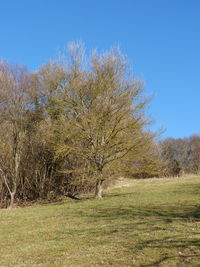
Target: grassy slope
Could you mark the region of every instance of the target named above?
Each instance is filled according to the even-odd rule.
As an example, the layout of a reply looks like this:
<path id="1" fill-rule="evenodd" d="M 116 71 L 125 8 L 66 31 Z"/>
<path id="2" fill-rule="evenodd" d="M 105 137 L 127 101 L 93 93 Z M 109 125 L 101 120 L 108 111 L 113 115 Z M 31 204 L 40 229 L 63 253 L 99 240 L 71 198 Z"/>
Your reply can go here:
<path id="1" fill-rule="evenodd" d="M 132 182 L 132 186 L 113 189 L 106 192 L 104 200 L 100 201 L 85 198 L 81 201 L 67 200 L 65 204 L 44 205 L 0 211 L 0 266 L 87 266 L 200 266 L 200 177 L 186 177 L 188 178 L 164 179 L 155 179 Z"/>

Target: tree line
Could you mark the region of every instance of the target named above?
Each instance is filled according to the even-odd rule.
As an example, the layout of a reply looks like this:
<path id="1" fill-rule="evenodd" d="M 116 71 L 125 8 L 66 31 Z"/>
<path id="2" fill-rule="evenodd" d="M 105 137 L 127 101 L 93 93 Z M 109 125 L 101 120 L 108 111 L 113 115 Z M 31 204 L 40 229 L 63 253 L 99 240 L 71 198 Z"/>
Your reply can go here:
<path id="1" fill-rule="evenodd" d="M 193 135 L 187 138 L 167 138 L 161 142 L 159 143 L 160 148 L 161 156 L 165 164 L 166 174 L 166 175 L 171 176 L 169 175 L 173 176 L 177 175 L 178 176 L 189 173 L 199 174 L 200 170 L 200 136 L 198 135 Z"/>
<path id="2" fill-rule="evenodd" d="M 29 73 L 26 68 L 16 65 L 11 65 L 4 61 L 0 61 L 0 207 L 13 206 L 14 201 L 32 201 L 46 199 L 52 200 L 64 196 L 76 197 L 79 193 L 94 192 L 97 198 L 101 198 L 104 186 L 121 175 L 143 178 L 147 177 L 179 174 L 180 171 L 189 172 L 199 172 L 199 136 L 182 140 L 168 139 L 160 143 L 155 142 L 155 135 L 149 131 L 147 127 L 150 121 L 147 117 L 146 110 L 149 100 L 144 94 L 142 82 L 133 75 L 129 70 L 124 56 L 116 49 L 100 54 L 95 51 L 89 56 L 85 56 L 83 47 L 79 44 L 70 44 L 67 59 L 61 59 L 49 62 L 34 73 Z M 181 148 L 185 151 L 184 157 Z M 186 161 L 191 163 L 185 165 Z"/>

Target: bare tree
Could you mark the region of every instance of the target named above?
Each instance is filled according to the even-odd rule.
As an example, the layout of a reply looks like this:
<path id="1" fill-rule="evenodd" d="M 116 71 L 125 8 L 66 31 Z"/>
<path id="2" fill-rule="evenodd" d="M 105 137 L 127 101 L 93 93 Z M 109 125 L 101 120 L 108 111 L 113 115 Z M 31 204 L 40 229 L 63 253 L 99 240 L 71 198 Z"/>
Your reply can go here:
<path id="1" fill-rule="evenodd" d="M 30 101 L 28 93 L 30 89 L 30 80 L 27 71 L 23 68 L 17 66 L 13 66 L 9 65 L 5 62 L 1 62 L 0 65 L 0 122 L 1 132 L 5 134 L 1 137 L 1 144 L 4 144 L 4 154 L 1 153 L 0 170 L 2 175 L 4 179 L 5 184 L 9 192 L 11 201 L 10 202 L 10 207 L 14 206 L 13 205 L 15 196 L 20 179 L 19 174 L 22 154 L 26 137 L 27 127 L 27 116 L 30 109 Z"/>
<path id="2" fill-rule="evenodd" d="M 99 56 L 95 52 L 91 57 L 86 68 L 84 68 L 83 50 L 75 45 L 70 45 L 70 53 L 72 58 L 71 63 L 66 70 L 64 78 L 57 88 L 57 93 L 54 98 L 54 101 L 60 109 L 59 117 L 55 125 L 56 133 L 53 137 L 53 141 L 55 152 L 57 157 L 65 157 L 70 154 L 74 153 L 87 162 L 93 175 L 96 185 L 96 190 L 95 194 L 97 198 L 102 198 L 102 184 L 106 178 L 105 171 L 112 163 L 119 161 L 130 152 L 138 153 L 144 143 L 143 132 L 143 128 L 147 123 L 144 113 L 145 108 L 148 101 L 143 96 L 142 83 L 135 79 L 129 78 L 128 74 L 126 61 L 119 51 L 114 49 L 109 52 Z"/>

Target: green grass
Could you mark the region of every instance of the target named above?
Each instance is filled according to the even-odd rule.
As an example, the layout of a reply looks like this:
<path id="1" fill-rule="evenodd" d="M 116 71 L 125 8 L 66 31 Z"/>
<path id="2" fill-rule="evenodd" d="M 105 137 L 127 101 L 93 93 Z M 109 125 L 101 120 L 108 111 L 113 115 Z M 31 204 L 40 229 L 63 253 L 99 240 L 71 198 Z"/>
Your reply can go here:
<path id="1" fill-rule="evenodd" d="M 43 205 L 36 205 L 24 208 L 18 208 L 11 210 L 0 210 L 0 266 L 65 266 L 69 267 L 88 266 L 172 266 L 200 266 L 200 177 L 186 177 L 182 178 L 138 180 L 131 181 L 129 187 L 124 187 L 107 190 L 102 201 L 97 201 L 87 196 L 79 201 L 69 199 L 62 203 Z"/>

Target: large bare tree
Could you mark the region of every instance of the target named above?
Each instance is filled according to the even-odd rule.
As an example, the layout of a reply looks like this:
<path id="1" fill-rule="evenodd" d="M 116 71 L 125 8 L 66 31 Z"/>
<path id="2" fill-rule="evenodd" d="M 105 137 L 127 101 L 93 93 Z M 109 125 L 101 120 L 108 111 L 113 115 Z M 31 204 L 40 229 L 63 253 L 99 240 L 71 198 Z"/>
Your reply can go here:
<path id="1" fill-rule="evenodd" d="M 53 145 L 57 157 L 65 157 L 70 154 L 75 154 L 88 163 L 89 169 L 93 176 L 96 186 L 96 198 L 102 198 L 102 184 L 106 178 L 105 171 L 113 162 L 117 162 L 129 153 L 135 151 L 135 154 L 139 153 L 144 145 L 144 133 L 143 128 L 147 123 L 145 116 L 145 108 L 148 101 L 143 96 L 143 86 L 141 82 L 128 74 L 126 61 L 119 51 L 114 49 L 99 56 L 97 53 L 93 53 L 86 66 L 82 48 L 79 45 L 75 44 L 70 46 L 71 65 L 66 68 L 64 77 L 56 87 L 53 101 L 55 110 L 59 110 L 53 137 Z M 82 169 L 77 171 L 84 172 Z"/>

